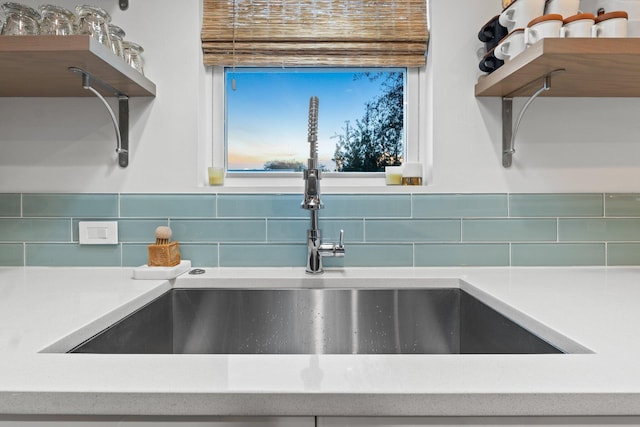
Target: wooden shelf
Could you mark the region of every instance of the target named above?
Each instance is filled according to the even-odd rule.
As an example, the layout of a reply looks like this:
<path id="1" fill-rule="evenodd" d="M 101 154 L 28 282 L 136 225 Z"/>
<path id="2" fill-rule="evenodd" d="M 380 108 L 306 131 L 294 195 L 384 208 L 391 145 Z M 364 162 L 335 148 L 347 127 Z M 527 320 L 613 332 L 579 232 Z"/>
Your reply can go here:
<path id="1" fill-rule="evenodd" d="M 540 95 L 548 97 L 640 97 L 640 38 L 603 38 L 599 39 L 583 38 L 546 38 L 528 48 L 522 53 L 489 75 L 480 77 L 475 87 L 475 96 L 530 96 L 541 86 L 543 77 L 547 74 L 559 69 L 566 70 L 553 74 L 551 88 Z"/>
<path id="2" fill-rule="evenodd" d="M 134 69 L 89 35 L 75 35 L 71 36 L 0 36 L 0 97 L 79 97 L 94 96 L 91 92 L 82 88 L 82 75 L 69 71 L 69 67 L 76 67 L 83 70 L 112 88 L 119 94 L 135 97 L 154 97 L 156 92 L 155 84 Z M 96 89 L 106 96 L 113 96 L 115 91 L 96 85 Z"/>
<path id="3" fill-rule="evenodd" d="M 108 110 L 116 131 L 118 162 L 121 167 L 127 167 L 129 160 L 129 97 L 154 97 L 157 89 L 153 83 L 92 37 L 88 35 L 75 35 L 71 36 L 0 36 L 0 97 L 83 97 L 97 95 Z M 118 100 L 118 118 L 104 96 L 116 96 Z"/>

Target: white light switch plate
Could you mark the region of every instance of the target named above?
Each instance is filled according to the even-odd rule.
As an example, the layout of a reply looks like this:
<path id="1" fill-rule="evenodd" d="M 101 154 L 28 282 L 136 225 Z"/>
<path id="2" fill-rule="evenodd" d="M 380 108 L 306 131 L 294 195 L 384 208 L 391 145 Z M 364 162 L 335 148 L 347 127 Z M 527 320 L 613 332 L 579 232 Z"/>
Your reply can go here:
<path id="1" fill-rule="evenodd" d="M 102 221 L 98 222 L 82 221 L 79 224 L 79 244 L 98 245 L 105 245 L 118 244 L 118 225 L 117 221 Z"/>

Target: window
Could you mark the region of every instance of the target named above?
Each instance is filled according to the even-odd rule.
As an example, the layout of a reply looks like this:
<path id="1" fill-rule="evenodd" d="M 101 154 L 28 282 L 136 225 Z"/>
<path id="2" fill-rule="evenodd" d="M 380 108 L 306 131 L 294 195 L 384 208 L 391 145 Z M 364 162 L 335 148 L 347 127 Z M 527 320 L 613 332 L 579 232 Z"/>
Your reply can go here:
<path id="1" fill-rule="evenodd" d="M 240 69 L 226 68 L 225 73 L 225 95 L 226 163 L 228 172 L 299 172 L 305 169 L 310 155 L 306 137 L 308 130 L 308 101 L 311 96 L 318 96 L 320 101 L 318 128 L 318 159 L 320 168 L 326 172 L 383 172 L 385 166 L 400 165 L 405 157 L 405 105 L 406 69 L 398 68 L 370 69 Z"/>
<path id="2" fill-rule="evenodd" d="M 384 164 L 421 160 L 418 141 L 422 139 L 420 123 L 421 106 L 425 104 L 425 57 L 429 36 L 427 25 L 427 0 L 203 0 L 202 46 L 205 65 L 211 66 L 213 93 L 213 162 L 218 166 L 224 164 L 236 176 L 250 171 L 270 171 L 270 177 L 281 175 L 273 170 L 296 171 L 308 158 L 306 119 L 309 96 L 320 97 L 319 131 L 321 163 L 327 171 L 338 171 L 342 178 L 354 170 L 359 177 L 371 173 L 378 175 Z M 288 92 L 284 88 L 305 77 L 315 83 L 341 78 L 348 79 L 360 92 L 368 83 L 370 100 L 359 99 L 360 107 L 336 114 L 344 106 L 348 106 L 353 99 L 342 96 L 344 102 L 331 105 L 333 99 L 340 99 L 340 94 L 328 90 L 343 87 L 339 84 L 292 90 L 296 104 L 275 114 L 277 102 L 286 102 Z M 394 126 L 371 126 L 382 117 L 374 115 L 376 96 L 371 88 L 377 80 L 377 94 L 382 84 L 392 74 L 402 82 L 401 112 L 396 109 Z M 369 146 L 361 141 L 373 138 L 384 141 L 377 144 L 382 149 L 359 159 L 352 153 Z M 269 80 L 284 79 L 284 83 L 261 83 Z M 270 137 L 266 131 L 277 120 Z M 262 152 L 263 146 L 271 150 L 266 156 Z M 267 99 L 267 104 L 257 105 Z"/>
<path id="3" fill-rule="evenodd" d="M 335 146 L 340 142 L 339 135 L 344 134 L 345 122 L 349 121 L 349 126 L 355 126 L 356 120 L 360 120 L 365 111 L 364 106 L 359 104 L 367 98 L 363 93 L 353 105 L 354 109 L 351 117 L 341 116 L 330 124 L 332 105 L 326 90 L 310 88 L 303 93 L 295 86 L 286 86 L 295 88 L 293 99 L 296 104 L 283 105 L 274 118 L 264 121 L 275 108 L 273 104 L 286 102 L 273 100 L 268 93 L 255 86 L 264 75 L 277 74 L 277 80 L 302 73 L 308 77 L 316 73 L 341 74 L 345 85 L 352 82 L 354 75 L 363 73 L 363 69 L 336 69 L 332 68 L 296 70 L 284 68 L 251 69 L 213 67 L 211 71 L 213 100 L 212 143 L 211 151 L 203 154 L 209 160 L 208 165 L 224 166 L 228 172 L 228 177 L 242 178 L 257 177 L 296 177 L 296 183 L 300 176 L 298 168 L 300 162 L 306 163 L 309 156 L 307 138 L 307 120 L 309 97 L 315 95 L 320 99 L 318 136 L 320 144 L 325 145 L 319 149 L 320 164 L 324 166 L 324 178 L 343 177 L 382 177 L 382 172 L 357 172 L 346 171 L 335 173 Z M 423 162 L 423 149 L 419 142 L 425 140 L 425 98 L 425 68 L 387 68 L 384 72 L 402 72 L 404 84 L 404 123 L 402 137 L 402 153 L 401 162 Z M 263 148 L 273 149 L 274 145 L 265 138 L 252 143 L 247 135 L 258 135 L 272 133 L 278 144 L 289 140 L 289 146 L 284 150 L 277 148 L 264 154 Z M 380 79 L 371 83 L 366 76 L 358 75 L 355 85 L 380 87 Z M 281 165 L 273 164 L 271 170 L 264 168 L 269 161 L 282 161 Z M 253 104 L 251 108 L 262 105 L 262 110 L 251 110 L 247 107 L 242 107 L 243 103 Z M 243 74 L 259 76 L 252 82 L 245 81 Z M 228 106 L 229 97 L 238 97 L 238 104 Z M 371 73 L 383 72 L 381 69 L 367 69 Z M 243 119 L 253 121 L 253 125 L 244 124 Z M 273 132 L 264 130 L 271 125 Z M 292 161 L 288 168 L 284 161 Z M 272 82 L 269 91 L 275 90 Z"/>

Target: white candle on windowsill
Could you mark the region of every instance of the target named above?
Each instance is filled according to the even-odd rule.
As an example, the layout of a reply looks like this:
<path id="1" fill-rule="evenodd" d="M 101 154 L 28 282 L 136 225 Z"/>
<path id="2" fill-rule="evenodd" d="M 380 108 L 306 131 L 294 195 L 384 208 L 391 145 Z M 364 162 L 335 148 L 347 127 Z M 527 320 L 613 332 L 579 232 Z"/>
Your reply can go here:
<path id="1" fill-rule="evenodd" d="M 385 166 L 385 181 L 387 185 L 401 185 L 402 181 L 403 167 L 401 166 Z"/>

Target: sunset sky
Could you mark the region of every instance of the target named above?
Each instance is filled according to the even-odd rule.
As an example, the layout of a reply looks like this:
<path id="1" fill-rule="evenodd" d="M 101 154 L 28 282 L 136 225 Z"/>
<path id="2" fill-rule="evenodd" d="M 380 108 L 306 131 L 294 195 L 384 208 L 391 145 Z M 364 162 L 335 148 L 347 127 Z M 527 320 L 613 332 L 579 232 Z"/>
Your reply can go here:
<path id="1" fill-rule="evenodd" d="M 354 70 L 335 72 L 312 70 L 290 70 L 274 72 L 263 70 L 236 69 L 227 71 L 226 83 L 228 163 L 228 170 L 249 170 L 262 169 L 265 162 L 271 160 L 299 160 L 306 164 L 309 153 L 309 146 L 307 142 L 309 97 L 316 95 L 319 99 L 319 124 L 318 128 L 319 162 L 331 170 L 334 166 L 332 160 L 337 139 L 331 137 L 342 132 L 346 121 L 350 120 L 352 124 L 363 115 L 365 103 L 380 93 L 381 79 L 372 82 L 367 78 L 354 79 Z M 235 78 L 235 91 L 231 88 Z"/>

